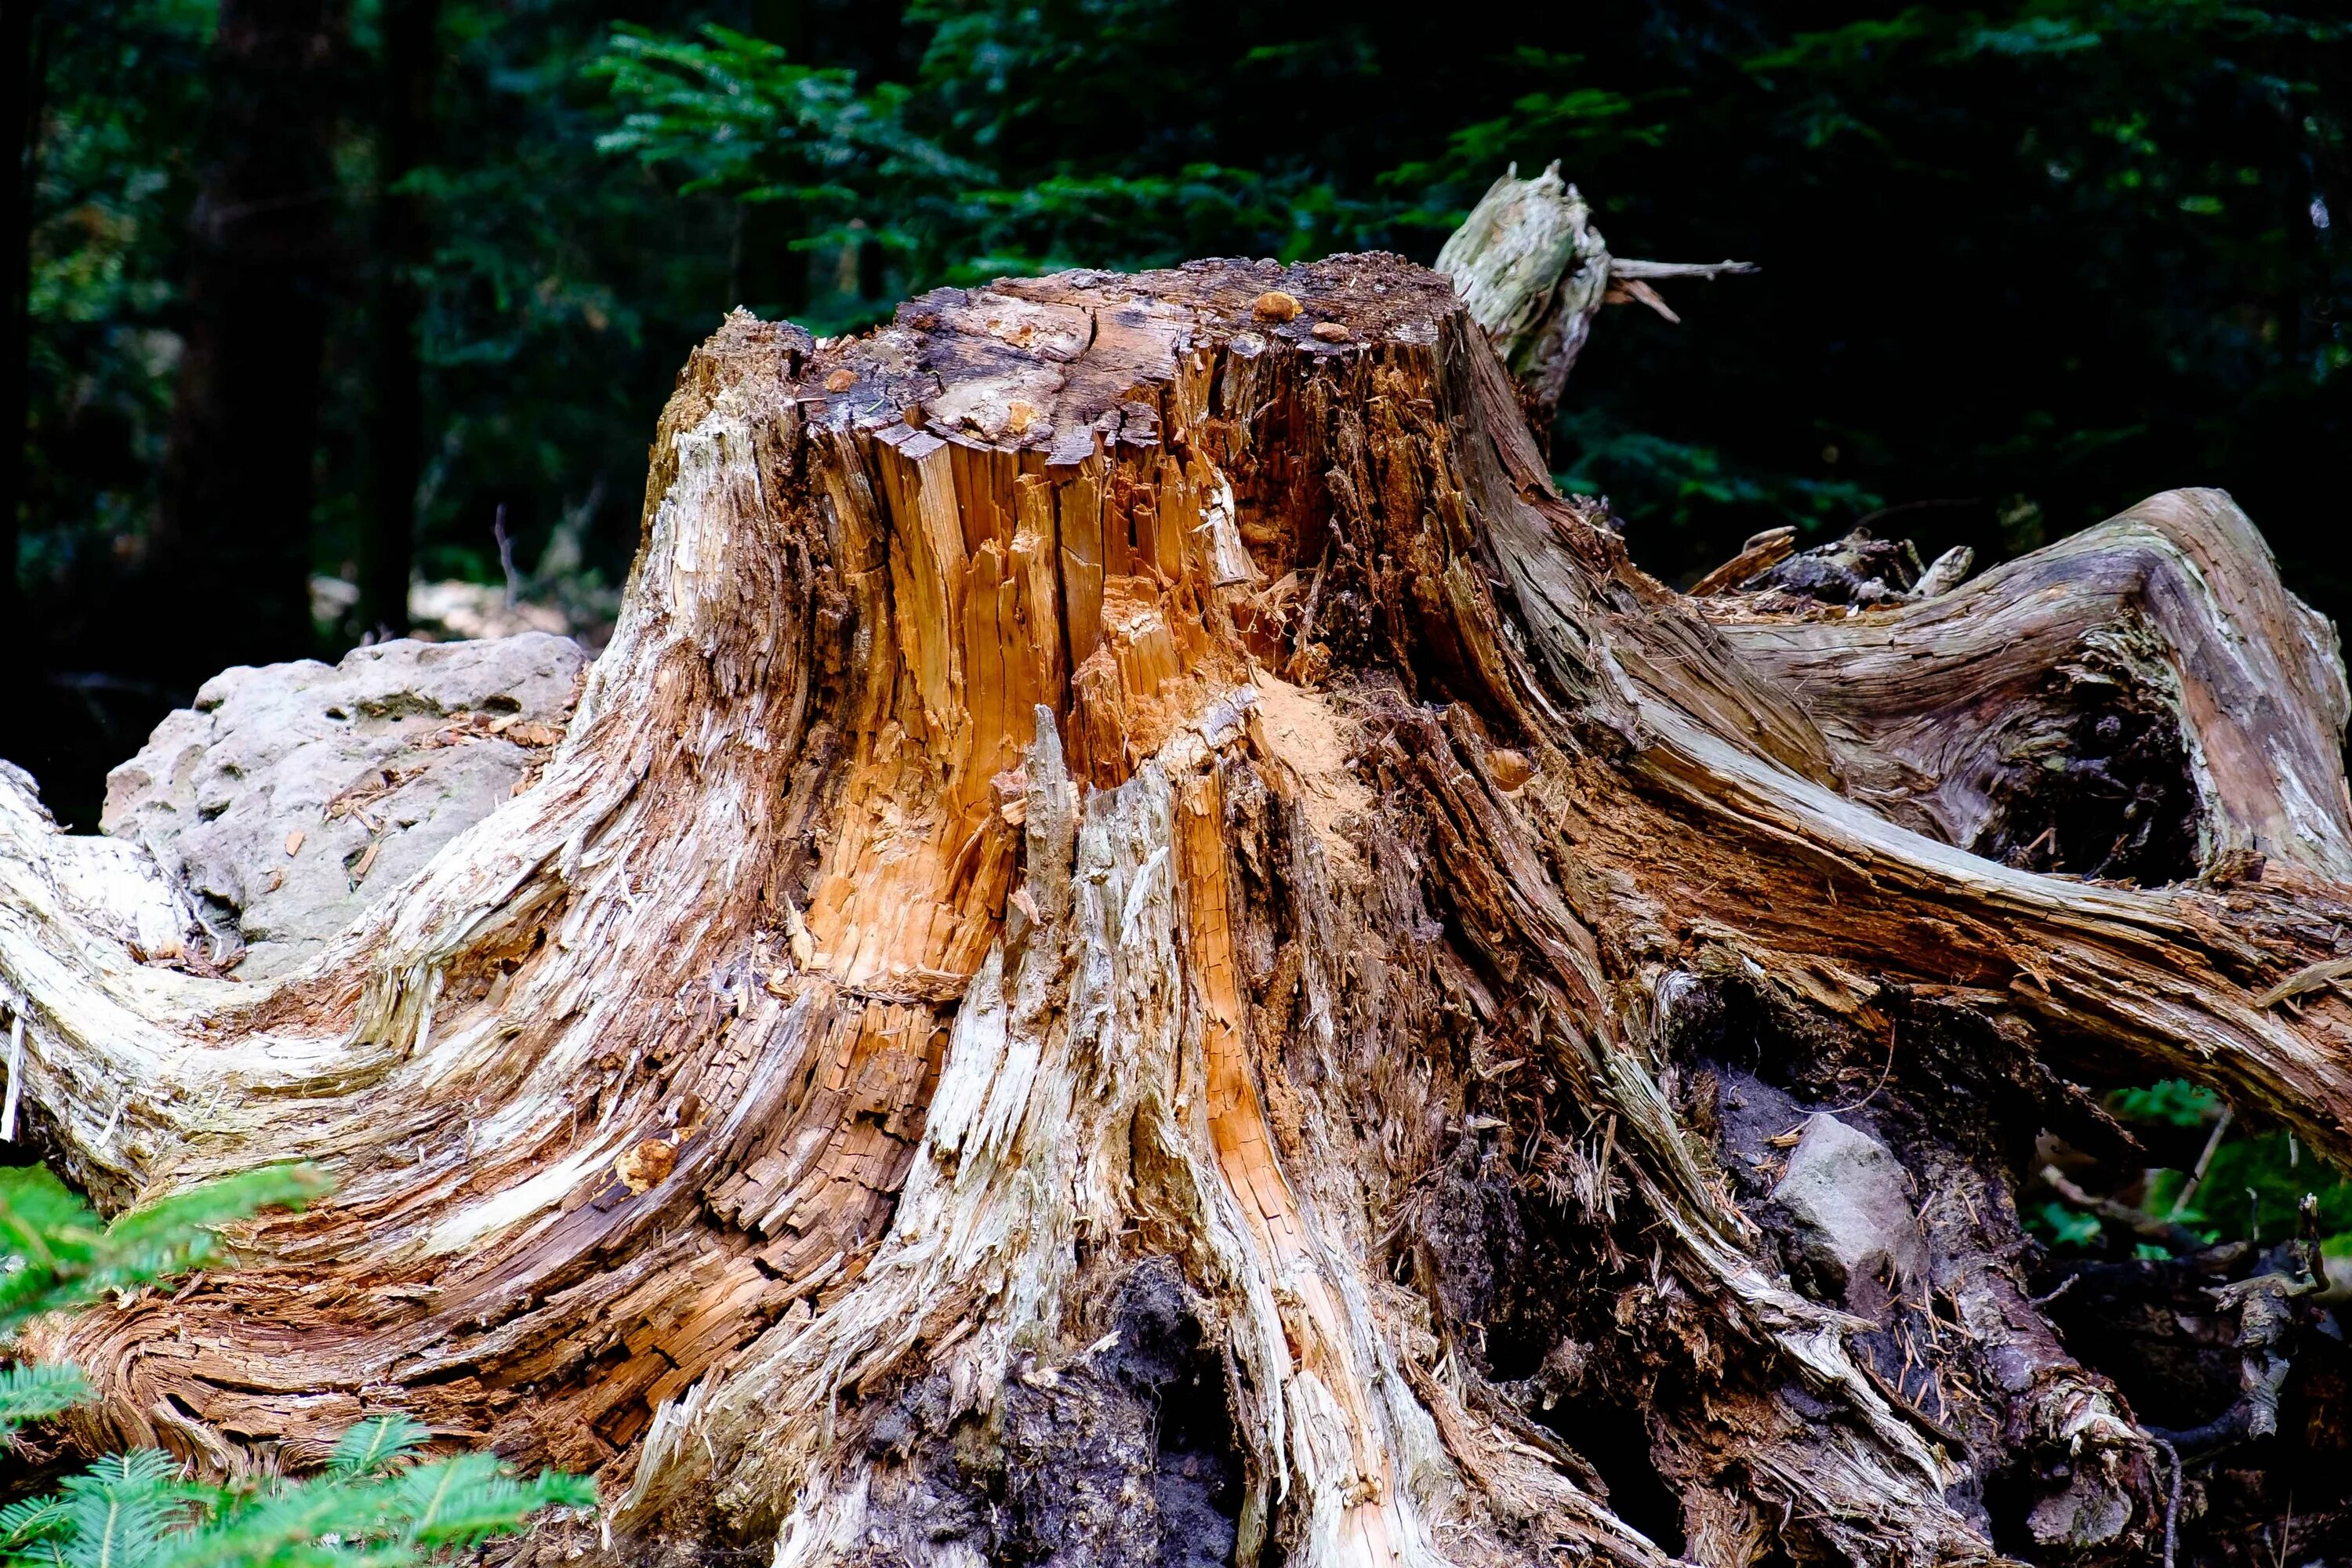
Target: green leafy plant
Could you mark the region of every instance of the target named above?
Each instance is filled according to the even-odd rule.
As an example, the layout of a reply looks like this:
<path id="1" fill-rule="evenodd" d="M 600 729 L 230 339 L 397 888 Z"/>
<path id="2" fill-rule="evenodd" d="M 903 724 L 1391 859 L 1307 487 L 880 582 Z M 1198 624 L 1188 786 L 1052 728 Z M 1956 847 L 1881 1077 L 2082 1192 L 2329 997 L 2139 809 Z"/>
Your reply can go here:
<path id="1" fill-rule="evenodd" d="M 2133 1205 L 2178 1226 L 2179 1245 L 2247 1240 L 2267 1245 L 2287 1240 L 2294 1234 L 2303 1200 L 2312 1197 L 2325 1254 L 2352 1253 L 2352 1183 L 2322 1163 L 2286 1131 L 2250 1126 L 2208 1088 L 2174 1079 L 2115 1089 L 2105 1097 L 2105 1110 L 2126 1127 L 2151 1133 L 2169 1129 L 2204 1130 L 2202 1152 L 2191 1157 L 2199 1143 L 2172 1142 L 2180 1168 L 2149 1167 Z M 2027 1227 L 2051 1245 L 2103 1251 L 2126 1245 L 2128 1234 L 2065 1202 L 2052 1201 L 2028 1214 Z M 2137 1257 L 2167 1256 L 2166 1248 L 2143 1240 L 2130 1245 Z M 2110 1183 L 2121 1180 L 2122 1173 L 2106 1172 Z"/>
<path id="2" fill-rule="evenodd" d="M 64 1483 L 58 1494 L 0 1509 L 0 1563 L 64 1568 L 329 1568 L 348 1563 L 380 1568 L 430 1562 L 498 1536 L 520 1532 L 542 1508 L 593 1506 L 593 1491 L 584 1480 L 550 1471 L 524 1483 L 507 1474 L 493 1456 L 477 1451 L 427 1463 L 417 1458 L 425 1432 L 404 1415 L 363 1420 L 344 1435 L 322 1473 L 299 1481 L 278 1477 L 247 1487 L 215 1486 L 184 1479 L 175 1460 L 152 1449 L 111 1456 Z"/>
<path id="3" fill-rule="evenodd" d="M 0 1170 L 0 1343 L 8 1343 L 33 1317 L 86 1305 L 114 1290 L 129 1289 L 201 1265 L 217 1254 L 217 1227 L 268 1206 L 297 1207 L 325 1192 L 327 1182 L 312 1166 L 274 1166 L 207 1184 L 125 1214 L 110 1226 L 46 1168 L 37 1165 Z M 0 1370 L 0 1431 L 62 1411 L 87 1396 L 88 1386 L 78 1368 L 21 1363 Z"/>
<path id="4" fill-rule="evenodd" d="M 593 1507 L 593 1491 L 585 1480 L 551 1471 L 520 1481 L 489 1454 L 474 1452 L 427 1461 L 418 1452 L 429 1434 L 404 1414 L 362 1420 L 341 1436 L 320 1474 L 297 1479 L 276 1475 L 226 1485 L 190 1479 L 173 1457 L 152 1449 L 110 1456 L 64 1481 L 57 1493 L 0 1507 L 0 1568 L 333 1568 L 346 1564 L 382 1568 L 427 1563 L 525 1528 L 548 1507 Z M 299 1207 L 328 1188 L 316 1168 L 289 1164 L 210 1183 L 105 1222 L 41 1166 L 0 1171 L 0 1346 L 37 1315 L 85 1306 L 110 1291 L 134 1289 L 218 1257 L 218 1227 L 268 1207 Z M 76 1367 L 22 1363 L 0 1370 L 0 1435 L 86 1400 L 91 1389 Z"/>
<path id="5" fill-rule="evenodd" d="M 0 1169 L 0 1245 L 6 1248 L 0 1268 L 0 1343 L 11 1339 L 35 1316 L 89 1304 L 113 1290 L 130 1289 L 199 1266 L 218 1255 L 217 1228 L 268 1207 L 299 1208 L 328 1190 L 327 1179 L 313 1167 L 297 1164 L 268 1167 L 206 1184 L 126 1213 L 110 1226 L 44 1166 Z"/>

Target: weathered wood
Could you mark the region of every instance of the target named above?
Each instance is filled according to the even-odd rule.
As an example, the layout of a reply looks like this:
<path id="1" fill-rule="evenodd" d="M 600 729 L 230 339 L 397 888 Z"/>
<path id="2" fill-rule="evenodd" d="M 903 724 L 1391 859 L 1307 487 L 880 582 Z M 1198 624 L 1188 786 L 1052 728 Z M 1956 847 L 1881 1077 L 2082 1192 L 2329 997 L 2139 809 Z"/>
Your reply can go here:
<path id="1" fill-rule="evenodd" d="M 1532 422 L 1546 430 L 1601 305 L 1641 301 L 1670 322 L 1680 321 L 1652 285 L 1661 279 L 1695 278 L 1706 280 L 1758 270 L 1752 262 L 1667 263 L 1612 257 L 1578 188 L 1561 179 L 1556 162 L 1532 179 L 1518 180 L 1515 164 L 1488 190 L 1441 250 L 1435 267 L 1453 282 L 1465 307 L 1524 389 Z"/>
<path id="2" fill-rule="evenodd" d="M 691 359 L 660 425 L 625 614 L 543 774 L 314 963 L 251 986 L 137 963 L 105 898 L 67 889 L 69 848 L 24 807 L 0 817 L 0 978 L 26 1027 L 23 1097 L 75 1173 L 117 1200 L 270 1158 L 314 1158 L 339 1182 L 332 1201 L 244 1235 L 247 1267 L 55 1331 L 106 1392 L 88 1439 L 158 1441 L 216 1465 L 304 1461 L 360 1412 L 403 1408 L 441 1433 L 601 1473 L 617 1557 L 731 1537 L 792 1563 L 971 1563 L 1017 1552 L 1145 1563 L 1177 1529 L 1242 1563 L 1664 1563 L 1609 1476 L 1648 1475 L 1696 1561 L 1989 1562 L 2000 1508 L 2041 1547 L 2091 1561 L 2147 1552 L 2165 1513 L 2149 1437 L 2110 1384 L 2073 1359 L 2026 1289 L 1999 1119 L 2035 1131 L 2053 1068 L 2104 1054 L 2215 1084 L 2337 1159 L 2352 1152 L 2352 1006 L 2303 984 L 2352 917 L 2352 822 L 2337 747 L 2347 702 L 2331 632 L 2294 601 L 2225 496 L 2179 491 L 1935 598 L 1835 610 L 1674 594 L 1638 571 L 1592 505 L 1554 493 L 1503 363 L 1444 279 L 1390 257 L 1023 279 L 921 298 L 877 332 L 825 345 L 739 315 Z M 1874 1128 L 1921 1187 L 1926 1280 L 1858 1305 L 1793 1277 L 1762 1170 L 1811 1110 Z M 2027 765 L 2101 763 L 2101 720 L 2137 725 L 2124 795 L 2037 795 Z M 1804 1064 L 1790 1089 L 1739 1078 L 1765 1039 Z M 2009 1088 L 1956 1089 L 1976 1131 L 1935 1120 L 1958 1072 Z M 2123 853 L 2138 882 L 2081 879 Z"/>

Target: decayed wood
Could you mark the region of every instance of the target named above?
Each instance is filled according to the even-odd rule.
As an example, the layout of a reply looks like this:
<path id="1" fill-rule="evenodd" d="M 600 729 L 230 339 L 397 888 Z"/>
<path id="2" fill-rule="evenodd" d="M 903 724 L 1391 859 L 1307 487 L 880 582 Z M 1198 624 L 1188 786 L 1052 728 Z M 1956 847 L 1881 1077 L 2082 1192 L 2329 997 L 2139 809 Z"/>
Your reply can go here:
<path id="1" fill-rule="evenodd" d="M 1602 304 L 1641 302 L 1671 322 L 1680 319 L 1652 285 L 1668 279 L 1714 279 L 1758 270 L 1752 263 L 1728 260 L 1714 263 L 1668 263 L 1612 257 L 1578 188 L 1562 180 L 1557 161 L 1531 180 L 1518 180 L 1514 164 L 1486 194 L 1442 249 L 1435 266 L 1453 281 L 1465 306 L 1523 387 L 1534 425 L 1546 429 Z"/>
<path id="2" fill-rule="evenodd" d="M 2352 913 L 2341 663 L 2226 497 L 2179 491 L 1935 598 L 1832 612 L 1674 594 L 1638 571 L 1591 506 L 1554 493 L 1504 363 L 1442 277 L 1377 256 L 1029 279 L 925 296 L 868 336 L 826 344 L 738 315 L 689 362 L 656 437 L 642 541 L 620 625 L 544 774 L 307 969 L 258 986 L 140 964 L 121 931 L 137 898 L 60 874 L 76 852 L 25 808 L 0 815 L 0 980 L 25 1030 L 24 1101 L 76 1175 L 118 1201 L 266 1159 L 314 1158 L 338 1180 L 332 1201 L 244 1235 L 246 1267 L 52 1331 L 104 1390 L 88 1440 L 159 1442 L 220 1467 L 310 1460 L 357 1415 L 404 1408 L 441 1434 L 602 1476 L 608 1531 L 579 1543 L 630 1561 L 727 1536 L 801 1563 L 973 1561 L 1083 1540 L 1093 1562 L 1136 1562 L 1202 1497 L 1243 1563 L 1664 1563 L 1605 1478 L 1630 1461 L 1548 1412 L 1625 1410 L 1695 1561 L 1988 1562 L 2000 1479 L 2040 1547 L 2091 1562 L 2148 1552 L 2165 1511 L 2150 1438 L 2110 1384 L 2071 1357 L 2031 1295 L 2000 1141 L 1944 1128 L 1916 1085 L 1960 1063 L 2010 1087 L 2101 1054 L 2211 1082 L 2336 1159 L 2352 1153 L 2352 1007 L 2310 985 Z M 1758 1170 L 1727 1121 L 1733 1013 L 1879 1124 L 1924 1184 L 1925 1279 L 1865 1313 L 1791 1280 Z M 1152 1466 L 1174 1385 L 1135 1370 L 1148 1303 L 1209 1347 L 1199 1484 Z M 2105 772 L 2057 796 L 2035 782 L 2050 761 Z M 2132 846 L 2132 881 L 2082 879 Z"/>
<path id="3" fill-rule="evenodd" d="M 1796 531 L 1792 526 L 1780 526 L 1751 536 L 1736 556 L 1706 573 L 1690 585 L 1688 592 L 1693 597 L 1702 597 L 1730 590 L 1793 554 Z"/>

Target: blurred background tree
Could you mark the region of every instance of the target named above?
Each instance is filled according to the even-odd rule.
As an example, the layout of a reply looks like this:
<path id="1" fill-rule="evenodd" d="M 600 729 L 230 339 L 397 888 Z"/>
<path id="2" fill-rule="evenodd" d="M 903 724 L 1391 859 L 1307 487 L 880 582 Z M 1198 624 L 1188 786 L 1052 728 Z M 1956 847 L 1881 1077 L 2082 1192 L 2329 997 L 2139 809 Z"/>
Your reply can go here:
<path id="1" fill-rule="evenodd" d="M 635 543 L 645 440 L 685 353 L 735 303 L 832 332 L 868 324 L 918 289 L 1011 272 L 1383 247 L 1424 259 L 1503 166 L 1563 160 L 1618 254 L 1760 261 L 1762 276 L 1676 293 L 1685 324 L 1612 312 L 1575 371 L 1552 445 L 1564 484 L 1610 494 L 1644 564 L 1682 580 L 1776 522 L 1822 536 L 1856 523 L 1998 558 L 2178 484 L 2226 486 L 2268 531 L 2294 586 L 2332 615 L 2352 606 L 2342 487 L 2352 279 L 2335 216 L 2347 210 L 2352 31 L 2333 14 L 2179 0 L 2032 0 L 1986 10 L 1688 0 L 1516 13 L 1146 0 L 0 0 L 0 41 L 28 87 L 17 192 L 24 443 L 0 545 L 16 562 L 0 754 L 32 770 L 63 820 L 94 826 L 104 771 L 227 660 L 325 655 L 405 622 L 409 578 L 501 580 L 499 532 L 535 586 L 578 607 L 619 581 Z"/>

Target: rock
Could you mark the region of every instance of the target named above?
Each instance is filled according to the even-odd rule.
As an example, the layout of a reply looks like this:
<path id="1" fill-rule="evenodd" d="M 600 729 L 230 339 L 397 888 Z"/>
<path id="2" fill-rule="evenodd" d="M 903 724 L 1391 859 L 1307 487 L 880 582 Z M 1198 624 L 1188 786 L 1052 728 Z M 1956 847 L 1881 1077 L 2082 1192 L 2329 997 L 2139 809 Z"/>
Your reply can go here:
<path id="1" fill-rule="evenodd" d="M 2131 1525 L 2134 1511 L 2130 1493 L 2112 1472 L 2116 1466 L 2112 1451 L 2080 1454 L 2065 1472 L 2063 1488 L 2041 1499 L 2028 1514 L 2028 1529 L 2037 1544 L 2073 1554 L 2091 1552 L 2118 1541 Z"/>
<path id="2" fill-rule="evenodd" d="M 1806 1122 L 1772 1195 L 1798 1222 L 1806 1259 L 1832 1289 L 1842 1291 L 1851 1309 L 1874 1318 L 1885 1302 L 1887 1281 L 1899 1289 L 1924 1279 L 1928 1258 L 1914 1212 L 1908 1174 L 1884 1144 L 1826 1112 L 1815 1113 Z"/>
<path id="3" fill-rule="evenodd" d="M 271 978 L 305 961 L 375 900 L 418 871 L 444 844 L 500 805 L 562 730 L 588 657 L 573 641 L 541 632 L 501 639 L 436 645 L 402 640 L 355 649 L 335 667 L 311 660 L 229 669 L 202 687 L 194 707 L 169 714 L 138 754 L 110 773 L 101 826 L 105 834 L 146 848 L 165 875 L 185 888 L 209 928 L 245 944 L 242 976 Z"/>

